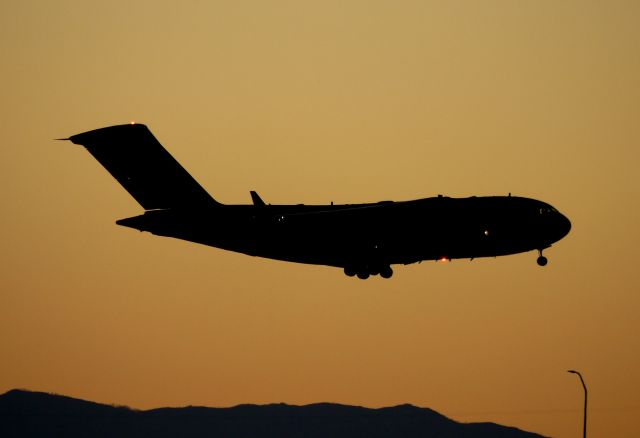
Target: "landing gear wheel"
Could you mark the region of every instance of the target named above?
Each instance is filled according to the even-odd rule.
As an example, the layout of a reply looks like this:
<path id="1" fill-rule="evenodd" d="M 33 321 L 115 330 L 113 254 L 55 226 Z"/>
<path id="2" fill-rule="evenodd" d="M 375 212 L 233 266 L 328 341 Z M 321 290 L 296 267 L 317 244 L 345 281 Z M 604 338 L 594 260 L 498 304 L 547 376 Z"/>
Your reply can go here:
<path id="1" fill-rule="evenodd" d="M 357 275 L 359 279 L 366 280 L 370 276 L 368 272 L 358 272 Z"/>
<path id="2" fill-rule="evenodd" d="M 537 264 L 540 266 L 546 266 L 548 262 L 547 258 L 543 256 L 543 249 L 539 249 L 538 252 L 539 252 L 539 256 L 537 259 Z"/>
<path id="3" fill-rule="evenodd" d="M 388 279 L 392 277 L 393 273 L 393 271 L 391 267 L 389 266 L 385 266 L 387 267 L 382 268 L 380 272 L 380 276 L 383 278 Z"/>
<path id="4" fill-rule="evenodd" d="M 345 275 L 351 277 L 355 276 L 357 272 L 356 271 L 355 269 L 349 267 L 345 267 L 344 270 Z"/>

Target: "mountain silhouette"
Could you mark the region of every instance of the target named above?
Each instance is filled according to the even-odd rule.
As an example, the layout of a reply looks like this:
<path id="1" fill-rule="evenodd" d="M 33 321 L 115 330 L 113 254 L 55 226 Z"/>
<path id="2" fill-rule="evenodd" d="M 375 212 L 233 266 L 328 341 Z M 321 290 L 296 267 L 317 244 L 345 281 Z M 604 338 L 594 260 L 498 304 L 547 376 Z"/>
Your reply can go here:
<path id="1" fill-rule="evenodd" d="M 430 409 L 416 407 L 408 404 L 376 409 L 328 403 L 322 403 L 299 406 L 283 404 L 255 405 L 246 404 L 228 408 L 189 407 L 137 410 L 126 407 L 106 405 L 59 395 L 21 390 L 12 390 L 0 396 L 0 437 L 11 437 L 199 437 L 203 436 L 224 437 L 408 437 L 443 438 L 534 438 L 543 436 L 515 428 L 489 423 L 458 423 Z"/>

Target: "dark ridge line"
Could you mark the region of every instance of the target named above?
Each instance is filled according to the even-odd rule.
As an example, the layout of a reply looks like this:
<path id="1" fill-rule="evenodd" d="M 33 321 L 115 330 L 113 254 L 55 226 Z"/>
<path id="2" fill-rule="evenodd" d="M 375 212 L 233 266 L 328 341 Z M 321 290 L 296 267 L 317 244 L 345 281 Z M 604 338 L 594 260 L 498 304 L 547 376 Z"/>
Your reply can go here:
<path id="1" fill-rule="evenodd" d="M 77 437 L 134 437 L 141 436 L 164 437 L 178 436 L 189 437 L 205 436 L 242 437 L 384 437 L 469 438 L 539 438 L 541 435 L 489 422 L 473 423 L 459 423 L 431 409 L 405 404 L 390 407 L 370 408 L 325 402 L 298 406 L 281 403 L 264 404 L 241 404 L 233 407 L 219 408 L 197 406 L 156 408 L 147 410 L 132 409 L 126 406 L 108 405 L 62 395 L 14 389 L 0 395 L 0 437 L 35 437 L 54 436 Z"/>

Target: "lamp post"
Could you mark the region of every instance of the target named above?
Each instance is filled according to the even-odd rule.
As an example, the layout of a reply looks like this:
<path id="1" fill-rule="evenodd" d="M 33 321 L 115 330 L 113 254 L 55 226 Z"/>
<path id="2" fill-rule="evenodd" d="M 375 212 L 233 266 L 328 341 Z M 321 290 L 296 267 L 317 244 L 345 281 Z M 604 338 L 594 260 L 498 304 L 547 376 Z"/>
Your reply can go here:
<path id="1" fill-rule="evenodd" d="M 579 377 L 583 387 L 584 391 L 584 404 L 583 425 L 583 438 L 586 438 L 587 420 L 587 388 L 581 373 L 575 370 L 568 370 L 569 373 L 577 374 Z"/>

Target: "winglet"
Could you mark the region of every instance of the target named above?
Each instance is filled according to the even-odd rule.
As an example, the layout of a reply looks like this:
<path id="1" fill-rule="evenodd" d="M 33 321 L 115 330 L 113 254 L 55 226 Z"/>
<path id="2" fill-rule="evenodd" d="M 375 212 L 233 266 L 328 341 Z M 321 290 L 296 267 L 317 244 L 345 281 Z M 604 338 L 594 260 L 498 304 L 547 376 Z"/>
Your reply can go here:
<path id="1" fill-rule="evenodd" d="M 260 197 L 257 193 L 256 191 L 250 191 L 251 197 L 253 202 L 255 206 L 263 206 L 267 205 L 265 203 Z"/>

